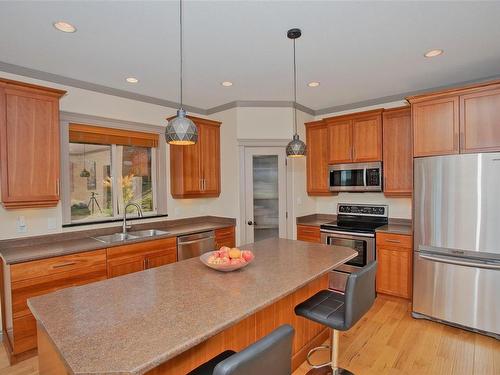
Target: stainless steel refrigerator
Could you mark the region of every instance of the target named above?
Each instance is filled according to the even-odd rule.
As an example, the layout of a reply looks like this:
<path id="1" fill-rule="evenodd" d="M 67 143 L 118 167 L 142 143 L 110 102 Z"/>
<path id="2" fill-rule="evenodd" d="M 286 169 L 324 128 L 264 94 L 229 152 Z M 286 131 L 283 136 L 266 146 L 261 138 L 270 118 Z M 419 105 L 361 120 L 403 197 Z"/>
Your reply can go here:
<path id="1" fill-rule="evenodd" d="M 414 274 L 413 317 L 432 319 L 491 335 L 500 339 L 500 153 L 483 153 L 419 158 L 414 161 Z"/>

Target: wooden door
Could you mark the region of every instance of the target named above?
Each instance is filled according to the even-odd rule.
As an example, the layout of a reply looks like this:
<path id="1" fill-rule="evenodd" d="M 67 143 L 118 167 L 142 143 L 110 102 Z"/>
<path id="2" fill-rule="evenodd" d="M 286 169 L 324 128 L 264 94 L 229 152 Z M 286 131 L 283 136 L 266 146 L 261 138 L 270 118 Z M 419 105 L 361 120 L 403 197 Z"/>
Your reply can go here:
<path id="1" fill-rule="evenodd" d="M 355 162 L 359 162 L 382 161 L 382 119 L 380 113 L 369 117 L 353 118 L 352 123 L 352 160 Z"/>
<path id="2" fill-rule="evenodd" d="M 328 163 L 331 164 L 348 163 L 352 161 L 353 152 L 352 149 L 352 120 L 339 120 L 332 122 L 328 122 Z"/>
<path id="3" fill-rule="evenodd" d="M 6 208 L 40 207 L 45 206 L 55 206 L 59 200 L 60 145 L 59 140 L 59 98 L 60 94 L 51 93 L 47 94 L 40 90 L 18 87 L 0 82 L 0 133 L 1 179 L 2 201 Z"/>
<path id="4" fill-rule="evenodd" d="M 200 140 L 201 152 L 202 189 L 203 196 L 216 197 L 220 195 L 220 129 L 218 124 L 216 125 L 200 125 L 199 129 L 201 130 Z"/>
<path id="5" fill-rule="evenodd" d="M 307 159 L 306 163 L 307 175 L 307 193 L 312 196 L 319 195 L 330 195 L 328 180 L 328 126 L 322 121 L 315 121 L 317 122 L 306 123 L 306 129 Z"/>
<path id="6" fill-rule="evenodd" d="M 217 250 L 222 246 L 226 246 L 231 248 L 236 246 L 235 232 L 235 228 L 236 227 L 232 226 L 231 227 L 216 229 L 215 232 L 215 246 Z"/>
<path id="7" fill-rule="evenodd" d="M 146 269 L 154 268 L 157 267 L 173 263 L 177 261 L 177 248 L 168 249 L 150 254 L 145 255 L 145 265 Z"/>
<path id="8" fill-rule="evenodd" d="M 460 127 L 461 131 L 460 144 L 460 150 L 465 153 L 478 152 L 500 151 L 500 88 L 483 91 L 460 96 Z"/>
<path id="9" fill-rule="evenodd" d="M 440 155 L 457 154 L 459 151 L 459 100 L 458 96 L 454 96 L 445 98 L 433 99 L 420 102 L 412 103 L 413 141 L 413 151 L 414 157 Z"/>
<path id="10" fill-rule="evenodd" d="M 411 112 L 410 107 L 405 107 L 384 111 L 383 116 L 383 152 L 384 194 L 387 196 L 411 196 L 412 192 L 413 161 L 411 137 Z"/>
<path id="11" fill-rule="evenodd" d="M 141 271 L 145 269 L 145 260 L 143 256 L 137 256 L 133 257 L 130 257 L 111 260 L 107 262 L 107 277 L 110 278 L 116 277 L 136 272 Z"/>

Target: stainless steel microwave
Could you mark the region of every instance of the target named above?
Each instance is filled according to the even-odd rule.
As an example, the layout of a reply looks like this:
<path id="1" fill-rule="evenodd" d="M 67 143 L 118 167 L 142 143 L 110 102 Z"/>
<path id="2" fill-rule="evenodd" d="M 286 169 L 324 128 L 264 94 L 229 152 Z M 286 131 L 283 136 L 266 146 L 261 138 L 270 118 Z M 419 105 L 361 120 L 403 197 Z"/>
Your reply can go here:
<path id="1" fill-rule="evenodd" d="M 329 166 L 329 187 L 330 191 L 343 192 L 382 191 L 382 162 L 372 162 L 370 163 L 356 163 L 332 165 Z"/>

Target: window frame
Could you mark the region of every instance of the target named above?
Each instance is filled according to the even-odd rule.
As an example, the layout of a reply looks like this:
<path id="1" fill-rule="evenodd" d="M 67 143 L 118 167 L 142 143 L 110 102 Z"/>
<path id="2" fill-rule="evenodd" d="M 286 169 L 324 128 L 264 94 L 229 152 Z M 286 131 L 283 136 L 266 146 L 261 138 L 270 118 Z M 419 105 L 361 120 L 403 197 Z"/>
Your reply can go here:
<path id="1" fill-rule="evenodd" d="M 70 123 L 86 123 L 94 126 L 152 133 L 160 135 L 157 147 L 151 147 L 151 162 L 153 211 L 144 213 L 144 219 L 166 216 L 166 194 L 159 194 L 160 190 L 165 188 L 167 179 L 166 162 L 166 143 L 161 141 L 164 131 L 162 127 L 146 124 L 136 123 L 65 112 L 61 112 L 61 190 L 62 226 L 95 225 L 119 221 L 123 219 L 123 204 L 118 202 L 118 190 L 121 185 L 122 173 L 122 163 L 118 163 L 117 144 L 111 144 L 111 168 L 113 211 L 113 216 L 71 221 L 71 198 L 69 168 L 70 161 L 69 150 L 69 127 Z M 139 219 L 135 212 L 126 215 L 132 219 Z"/>

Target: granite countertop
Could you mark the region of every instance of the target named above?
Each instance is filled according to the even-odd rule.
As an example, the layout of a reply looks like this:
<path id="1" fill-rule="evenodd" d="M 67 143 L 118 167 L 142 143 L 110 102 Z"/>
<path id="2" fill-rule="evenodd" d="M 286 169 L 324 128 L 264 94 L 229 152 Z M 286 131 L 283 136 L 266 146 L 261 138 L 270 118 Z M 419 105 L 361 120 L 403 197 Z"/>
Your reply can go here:
<path id="1" fill-rule="evenodd" d="M 49 294 L 29 299 L 28 304 L 35 317 L 49 335 L 71 374 L 142 374 L 229 327 L 307 284 L 355 256 L 351 249 L 282 239 L 269 239 L 241 247 L 255 252 L 255 261 L 242 270 L 229 273 L 218 272 L 207 267 L 196 258 L 124 276 L 82 286 L 62 290 Z"/>
<path id="2" fill-rule="evenodd" d="M 336 221 L 336 215 L 324 214 L 312 214 L 310 215 L 303 216 L 301 217 L 297 217 L 296 222 L 297 225 L 318 226 L 335 221 Z"/>
<path id="3" fill-rule="evenodd" d="M 104 243 L 93 238 L 100 235 L 120 232 L 121 228 L 115 227 L 102 230 L 89 231 L 85 231 L 86 237 L 78 238 L 79 232 L 70 232 L 47 236 L 39 236 L 32 239 L 28 238 L 12 241 L 0 241 L 0 255 L 6 264 L 12 264 L 77 253 L 113 247 L 121 245 L 172 237 L 222 228 L 235 225 L 235 219 L 219 218 L 208 218 L 205 220 L 200 220 L 203 218 L 196 218 L 192 220 L 161 221 L 144 224 L 136 225 L 128 231 L 148 229 L 154 228 L 169 232 L 167 234 L 159 236 L 141 238 L 130 240 L 111 243 Z M 53 237 L 52 241 L 44 241 L 44 237 Z M 72 238 L 71 234 L 77 238 Z M 40 237 L 42 241 L 37 241 Z"/>
<path id="4" fill-rule="evenodd" d="M 395 234 L 408 235 L 412 235 L 413 231 L 411 222 L 406 223 L 402 222 L 396 223 L 391 223 L 391 220 L 388 225 L 385 225 L 380 227 L 376 229 L 376 232 Z"/>
<path id="5" fill-rule="evenodd" d="M 412 235 L 413 232 L 412 227 L 412 221 L 408 219 L 389 218 L 389 224 L 380 227 L 376 229 L 376 232 L 379 232 L 395 234 Z M 336 221 L 336 215 L 320 214 L 312 214 L 304 216 L 300 217 L 297 217 L 296 221 L 297 225 L 319 226 L 329 222 Z"/>

